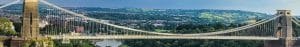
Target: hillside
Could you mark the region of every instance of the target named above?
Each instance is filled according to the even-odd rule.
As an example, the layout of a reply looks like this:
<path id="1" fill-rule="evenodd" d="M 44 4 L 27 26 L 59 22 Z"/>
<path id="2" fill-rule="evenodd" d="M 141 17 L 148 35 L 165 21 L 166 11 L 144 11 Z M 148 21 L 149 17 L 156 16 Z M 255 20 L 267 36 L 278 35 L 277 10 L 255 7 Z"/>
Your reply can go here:
<path id="1" fill-rule="evenodd" d="M 269 15 L 262 13 L 246 11 L 236 10 L 224 10 L 206 9 L 152 9 L 134 8 L 110 8 L 92 7 L 64 7 L 66 8 L 76 12 L 84 14 L 90 17 L 102 19 L 117 21 L 126 20 L 146 20 L 150 21 L 157 20 L 174 21 L 186 23 L 202 23 L 200 24 L 206 23 L 204 24 L 213 23 L 246 23 L 250 21 L 253 21 L 266 18 L 269 18 L 270 15 Z M 5 9 L 5 11 L 0 9 L 0 12 L 4 12 L 0 15 L 10 15 L 7 13 L 20 14 L 21 14 L 22 10 L 20 9 L 22 8 L 21 4 L 15 4 L 17 5 L 13 5 L 3 9 Z M 46 14 L 48 13 L 44 11 L 46 10 L 52 9 L 54 8 L 49 8 L 45 5 L 40 5 L 40 10 L 41 14 Z M 56 12 L 51 12 L 54 13 Z"/>
<path id="2" fill-rule="evenodd" d="M 205 9 L 198 10 L 180 9 L 150 9 L 132 8 L 68 8 L 71 9 L 80 9 L 82 13 L 83 12 L 86 12 L 88 16 L 96 18 L 112 20 L 157 20 L 176 21 L 186 22 L 185 21 L 196 23 L 201 23 L 205 22 L 212 23 L 220 22 L 225 23 L 244 23 L 250 20 L 257 20 L 267 18 L 271 15 L 269 15 L 262 13 L 246 11 L 236 10 L 223 10 Z"/>

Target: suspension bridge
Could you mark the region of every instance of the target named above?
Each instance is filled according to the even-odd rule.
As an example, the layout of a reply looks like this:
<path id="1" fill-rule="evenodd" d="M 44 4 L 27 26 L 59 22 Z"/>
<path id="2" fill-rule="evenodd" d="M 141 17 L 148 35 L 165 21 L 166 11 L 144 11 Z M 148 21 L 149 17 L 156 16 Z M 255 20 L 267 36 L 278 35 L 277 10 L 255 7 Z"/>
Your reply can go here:
<path id="1" fill-rule="evenodd" d="M 300 22 L 297 17 L 291 15 L 291 11 L 289 10 L 277 10 L 276 14 L 273 15 L 269 18 L 260 20 L 254 23 L 249 24 L 242 26 L 230 29 L 223 30 L 211 32 L 199 33 L 186 34 L 178 33 L 164 33 L 152 31 L 143 30 L 143 29 L 132 28 L 112 23 L 109 22 L 109 20 L 99 19 L 93 18 L 81 13 L 77 11 L 71 10 L 57 5 L 52 3 L 45 0 L 24 0 L 24 2 L 20 1 L 22 0 L 17 0 L 10 3 L 4 4 L 6 5 L 1 5 L 0 8 L 1 9 L 8 7 L 12 5 L 20 3 L 23 4 L 23 10 L 21 15 L 23 15 L 23 23 L 22 28 L 21 35 L 17 37 L 5 36 L 1 36 L 1 38 L 7 39 L 18 40 L 17 44 L 18 43 L 22 43 L 23 40 L 38 40 L 41 38 L 49 38 L 59 40 L 66 40 L 64 41 L 75 39 L 87 39 L 92 40 L 115 39 L 217 39 L 240 40 L 265 40 L 267 44 L 269 40 L 270 41 L 278 41 L 282 42 L 283 46 L 281 47 L 293 47 L 293 45 L 294 41 L 298 40 L 300 37 L 295 36 L 293 32 L 294 32 L 293 29 L 298 29 L 291 26 L 300 26 L 299 22 Z M 61 24 L 61 25 L 53 25 L 49 24 L 52 26 L 58 26 L 54 28 L 56 29 L 50 28 L 48 28 L 40 30 L 39 24 L 40 26 L 40 21 L 49 21 L 53 23 L 60 24 Z M 73 28 L 79 26 L 84 26 L 86 30 L 89 30 L 87 32 L 81 33 L 72 32 Z M 48 8 L 42 11 L 45 13 L 38 13 L 40 12 L 38 6 L 41 5 L 45 5 L 40 7 L 45 7 Z M 62 25 L 63 23 L 68 23 L 68 25 Z"/>

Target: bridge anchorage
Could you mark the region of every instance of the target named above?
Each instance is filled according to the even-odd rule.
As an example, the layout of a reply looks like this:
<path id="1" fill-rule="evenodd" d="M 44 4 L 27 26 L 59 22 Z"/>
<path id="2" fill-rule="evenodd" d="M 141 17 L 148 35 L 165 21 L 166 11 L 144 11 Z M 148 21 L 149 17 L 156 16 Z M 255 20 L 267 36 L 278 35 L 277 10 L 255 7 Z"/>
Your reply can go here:
<path id="1" fill-rule="evenodd" d="M 291 15 L 291 11 L 289 10 L 277 10 L 277 13 L 272 17 L 268 19 L 264 19 L 256 22 L 255 23 L 235 28 L 219 31 L 204 33 L 185 34 L 169 33 L 162 33 L 156 32 L 137 29 L 131 28 L 124 26 L 117 25 L 104 21 L 106 20 L 92 18 L 72 11 L 61 7 L 46 1 L 47 0 L 24 0 L 23 5 L 23 7 L 22 30 L 19 37 L 13 37 L 9 36 L 1 37 L 0 38 L 4 38 L 1 43 L 0 47 L 3 47 L 3 42 L 7 42 L 10 43 L 9 47 L 27 47 L 31 46 L 36 47 L 53 47 L 51 44 L 51 40 L 66 40 L 62 42 L 68 43 L 67 41 L 74 39 L 85 39 L 92 40 L 113 39 L 219 39 L 240 40 L 265 40 L 265 47 L 300 47 L 300 46 L 296 45 L 300 42 L 297 41 L 298 37 L 294 37 L 293 34 L 293 29 L 292 24 L 294 23 L 298 26 L 300 21 L 296 18 Z M 39 3 L 43 3 L 43 5 L 47 5 L 50 8 L 57 11 L 61 14 L 64 13 L 62 16 L 54 16 L 53 12 L 50 13 L 50 17 L 51 16 L 55 18 L 48 21 L 56 20 L 60 18 L 65 19 L 69 19 L 63 17 L 75 17 L 79 19 L 74 19 L 68 20 L 66 21 L 72 21 L 69 23 L 82 24 L 84 23 L 77 23 L 73 21 L 83 20 L 81 19 L 83 19 L 93 23 L 83 26 L 92 27 L 96 27 L 97 29 L 93 28 L 89 29 L 93 32 L 89 34 L 64 32 L 58 32 L 61 31 L 65 31 L 63 30 L 39 30 L 39 22 L 41 19 L 39 15 L 38 9 L 38 5 Z M 20 0 L 17 0 L 17 1 L 1 6 L 0 5 L 0 9 L 9 6 L 13 4 L 16 4 L 16 2 L 20 2 Z M 246 33 L 244 32 L 249 33 L 251 34 L 244 35 L 238 33 Z M 69 27 L 61 27 L 61 29 L 66 29 Z M 268 32 L 264 34 L 258 34 L 261 32 Z M 252 33 L 256 31 L 261 31 L 257 33 Z M 272 34 L 270 35 L 265 35 L 267 34 Z M 76 27 L 78 26 L 73 26 Z M 272 27 L 270 28 L 267 27 Z M 59 31 L 57 32 L 54 31 Z"/>

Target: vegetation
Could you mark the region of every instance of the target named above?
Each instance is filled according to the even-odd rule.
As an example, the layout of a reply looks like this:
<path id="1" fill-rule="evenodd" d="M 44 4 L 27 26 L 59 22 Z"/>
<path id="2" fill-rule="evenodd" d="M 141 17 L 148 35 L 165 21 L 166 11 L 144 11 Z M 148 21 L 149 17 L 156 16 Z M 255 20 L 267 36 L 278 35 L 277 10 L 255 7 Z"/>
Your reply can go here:
<path id="1" fill-rule="evenodd" d="M 126 8 L 115 9 L 105 8 L 81 8 L 79 9 L 83 9 L 86 11 L 96 11 L 87 13 L 87 16 L 100 19 L 113 20 L 113 21 L 128 20 L 147 20 L 149 21 L 154 20 L 158 20 L 175 21 L 185 21 L 197 23 L 203 24 L 203 22 L 211 23 L 220 22 L 225 23 L 223 24 L 230 23 L 244 23 L 249 20 L 254 20 L 268 18 L 270 15 L 265 14 L 261 13 L 252 12 L 236 10 L 212 10 L 208 9 L 198 10 L 193 10 L 175 9 L 152 9 L 148 10 L 142 9 L 135 8 L 137 9 L 131 8 L 132 9 Z M 79 8 L 75 8 L 73 9 L 77 9 Z M 138 11 L 135 10 L 140 10 Z"/>
<path id="2" fill-rule="evenodd" d="M 91 41 L 87 40 L 71 40 L 71 42 L 67 44 L 62 43 L 62 40 L 54 40 L 55 47 L 95 47 L 94 43 L 93 45 Z"/>
<path id="3" fill-rule="evenodd" d="M 263 47 L 263 41 L 257 41 L 241 40 L 189 40 L 177 39 L 174 39 L 170 40 L 126 40 L 124 43 L 124 45 L 128 45 L 130 47 Z"/>
<path id="4" fill-rule="evenodd" d="M 300 26 L 296 25 L 298 24 L 293 23 L 293 36 L 295 37 L 299 37 L 300 35 L 300 28 L 299 30 Z M 299 23 L 299 22 L 298 21 L 298 23 Z"/>
<path id="5" fill-rule="evenodd" d="M 0 34 L 3 35 L 16 35 L 17 34 L 15 30 L 14 29 L 13 23 L 8 20 L 9 19 L 3 18 L 0 17 Z"/>
<path id="6" fill-rule="evenodd" d="M 176 39 L 169 39 L 167 40 L 124 40 L 123 44 L 130 47 L 263 47 L 263 41 L 246 40 L 192 40 Z M 177 30 L 182 30 L 182 32 L 179 31 L 175 32 L 172 33 L 197 33 L 202 32 L 198 30 L 202 30 L 207 31 L 209 32 L 212 32 L 216 30 L 222 30 L 227 29 L 224 27 L 233 27 L 238 25 L 234 25 L 226 26 L 221 24 L 217 24 L 209 26 L 205 25 L 200 25 L 186 24 L 188 25 L 184 25 L 177 27 Z"/>

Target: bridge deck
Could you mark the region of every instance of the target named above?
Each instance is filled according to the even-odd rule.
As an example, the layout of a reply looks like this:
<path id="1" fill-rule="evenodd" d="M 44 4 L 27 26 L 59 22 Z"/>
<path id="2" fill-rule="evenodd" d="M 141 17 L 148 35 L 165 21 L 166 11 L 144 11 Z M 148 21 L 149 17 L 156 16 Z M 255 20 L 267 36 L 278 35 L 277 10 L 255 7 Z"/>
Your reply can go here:
<path id="1" fill-rule="evenodd" d="M 224 39 L 239 40 L 277 40 L 280 38 L 270 37 L 265 37 L 249 36 L 144 36 L 128 35 L 111 35 L 95 36 L 53 36 L 49 35 L 51 36 L 45 36 L 47 37 L 51 37 L 53 39 Z"/>

